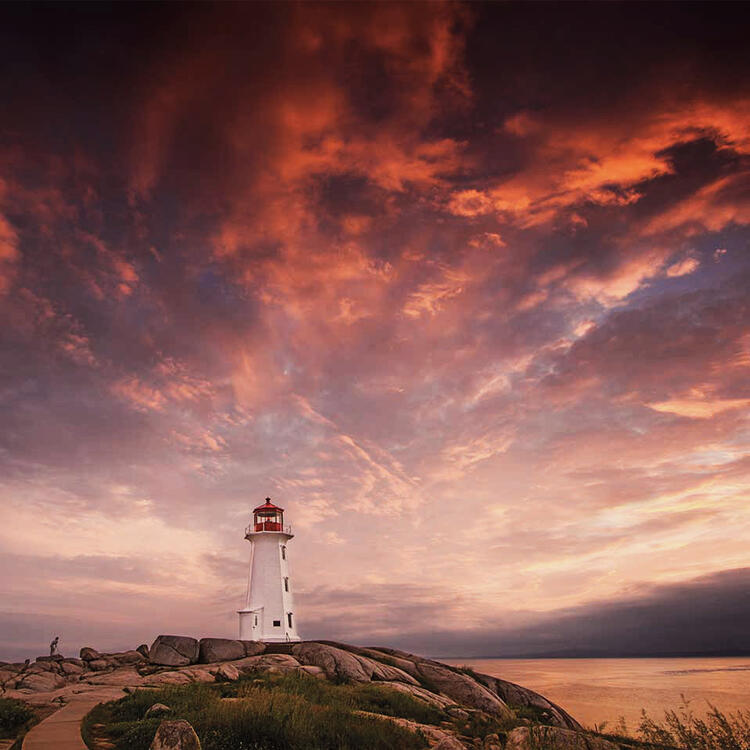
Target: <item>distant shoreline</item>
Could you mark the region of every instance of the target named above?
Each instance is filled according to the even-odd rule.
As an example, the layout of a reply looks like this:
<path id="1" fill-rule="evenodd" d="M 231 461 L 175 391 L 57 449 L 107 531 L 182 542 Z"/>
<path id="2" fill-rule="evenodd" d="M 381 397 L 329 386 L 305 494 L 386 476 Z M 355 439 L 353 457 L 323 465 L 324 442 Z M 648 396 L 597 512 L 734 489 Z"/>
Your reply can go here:
<path id="1" fill-rule="evenodd" d="M 750 657 L 750 649 L 746 650 L 732 651 L 657 653 L 608 653 L 586 652 L 557 652 L 534 654 L 512 655 L 466 655 L 450 656 L 446 655 L 430 656 L 430 658 L 455 660 L 462 659 L 495 659 L 518 660 L 561 659 L 645 659 L 662 658 L 666 659 L 687 658 L 737 658 Z"/>

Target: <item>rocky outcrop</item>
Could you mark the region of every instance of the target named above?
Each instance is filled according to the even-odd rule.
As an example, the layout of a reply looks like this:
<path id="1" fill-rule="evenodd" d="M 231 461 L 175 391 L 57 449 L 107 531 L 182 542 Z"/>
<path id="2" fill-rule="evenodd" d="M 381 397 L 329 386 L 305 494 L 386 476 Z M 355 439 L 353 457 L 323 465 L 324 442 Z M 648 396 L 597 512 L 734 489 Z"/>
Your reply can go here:
<path id="1" fill-rule="evenodd" d="M 473 672 L 472 677 L 511 708 L 528 707 L 539 709 L 539 719 L 545 723 L 577 731 L 582 731 L 583 727 L 563 709 L 532 690 L 501 679 Z M 413 654 L 395 649 L 380 647 L 373 647 L 359 650 L 372 655 L 376 658 L 384 657 L 404 670 L 415 676 L 419 676 L 421 665 L 437 664 L 443 667 L 438 663 Z"/>
<path id="2" fill-rule="evenodd" d="M 312 665 L 322 668 L 330 679 L 335 679 L 358 682 L 369 682 L 371 677 L 355 655 L 334 647 L 319 643 L 299 643 L 292 646 L 292 654 L 301 664 Z"/>
<path id="3" fill-rule="evenodd" d="M 72 661 L 68 661 L 61 663 L 61 669 L 64 674 L 68 676 L 79 675 L 83 673 L 84 667 L 75 663 Z"/>
<path id="4" fill-rule="evenodd" d="M 258 655 L 264 653 L 267 649 L 266 644 L 259 641 L 238 641 L 242 643 L 245 651 L 245 656 L 251 656 Z"/>
<path id="5" fill-rule="evenodd" d="M 14 669 L 9 668 L 9 665 L 3 665 L 0 669 L 0 691 L 8 689 L 15 689 L 17 680 L 18 680 L 19 671 Z"/>
<path id="6" fill-rule="evenodd" d="M 305 642 L 272 644 L 217 638 L 196 639 L 183 636 L 159 635 L 151 646 L 110 654 L 99 652 L 90 647 L 81 648 L 81 659 L 42 656 L 33 663 L 15 664 L 0 663 L 0 693 L 55 693 L 48 700 L 58 699 L 60 688 L 81 682 L 80 687 L 106 685 L 129 688 L 233 681 L 259 673 L 303 674 L 322 679 L 360 683 L 377 682 L 385 688 L 407 694 L 443 712 L 444 736 L 430 735 L 430 747 L 458 748 L 453 727 L 477 719 L 487 723 L 493 717 L 500 721 L 499 727 L 528 723 L 511 733 L 507 750 L 527 750 L 539 739 L 555 750 L 613 750 L 613 744 L 583 732 L 579 724 L 561 708 L 535 692 L 495 677 L 457 668 L 398 650 L 383 648 L 363 648 L 335 642 Z M 474 745 L 482 750 L 500 750 L 502 742 L 489 734 L 484 742 Z M 523 716 L 534 716 L 533 723 L 517 717 L 513 708 L 531 708 Z"/>
<path id="7" fill-rule="evenodd" d="M 66 682 L 65 678 L 53 671 L 28 672 L 16 683 L 16 689 L 21 690 L 28 690 L 36 692 L 50 692 L 61 688 L 65 686 Z"/>
<path id="8" fill-rule="evenodd" d="M 397 682 L 384 682 L 383 685 L 395 690 L 408 694 L 438 709 L 443 710 L 456 706 L 455 702 L 451 699 L 445 696 L 437 694 L 419 686 Z M 469 714 L 462 712 L 467 719 Z"/>
<path id="9" fill-rule="evenodd" d="M 412 720 L 397 717 L 383 716 L 381 718 L 391 721 L 409 730 L 409 731 L 423 735 L 429 744 L 430 750 L 466 750 L 465 745 L 458 740 L 454 735 L 444 730 L 431 725 L 418 723 Z"/>
<path id="10" fill-rule="evenodd" d="M 511 717 L 512 713 L 506 703 L 484 686 L 468 675 L 453 670 L 437 662 L 425 660 L 417 664 L 418 672 L 426 682 L 457 702 L 496 716 Z"/>
<path id="11" fill-rule="evenodd" d="M 213 663 L 241 659 L 250 654 L 246 653 L 245 645 L 240 640 L 234 640 L 218 638 L 202 638 L 199 643 L 199 656 L 198 661 L 201 663 Z"/>
<path id="12" fill-rule="evenodd" d="M 299 671 L 301 667 L 300 661 L 288 654 L 263 654 L 256 656 L 247 657 L 232 663 L 242 674 L 248 675 L 258 671 L 268 671 L 272 673 L 285 673 Z"/>
<path id="13" fill-rule="evenodd" d="M 531 707 L 537 709 L 540 713 L 539 717 L 545 723 L 573 730 L 579 731 L 584 728 L 563 709 L 535 692 L 516 684 L 483 674 L 477 673 L 475 677 L 508 704 L 514 707 Z"/>
<path id="14" fill-rule="evenodd" d="M 147 644 L 142 644 L 137 647 L 136 651 L 138 651 L 147 661 L 149 658 L 149 648 Z"/>
<path id="15" fill-rule="evenodd" d="M 104 658 L 100 658 L 88 662 L 88 668 L 94 671 L 98 672 L 108 670 L 118 665 L 112 660 Z"/>
<path id="16" fill-rule="evenodd" d="M 240 672 L 234 665 L 226 663 L 228 664 L 222 664 L 217 670 L 214 679 L 228 681 L 237 681 L 240 677 Z"/>
<path id="17" fill-rule="evenodd" d="M 546 750 L 620 750 L 618 745 L 598 737 L 557 727 L 539 725 L 531 727 L 519 727 L 508 733 L 505 750 L 537 750 L 542 747 Z"/>
<path id="18" fill-rule="evenodd" d="M 208 680 L 194 680 L 192 675 L 185 671 L 166 671 L 154 675 L 148 678 L 145 682 L 146 685 L 151 687 L 169 685 L 180 685 L 189 684 L 195 681 L 214 681 L 214 677 L 210 674 Z"/>
<path id="19" fill-rule="evenodd" d="M 104 655 L 105 657 L 114 661 L 118 664 L 121 665 L 137 664 L 144 663 L 147 659 L 137 650 L 129 650 L 127 651 Z"/>
<path id="20" fill-rule="evenodd" d="M 153 664 L 168 666 L 185 666 L 197 663 L 199 655 L 199 643 L 196 639 L 184 636 L 164 635 L 159 635 L 149 649 L 149 661 Z"/>
<path id="21" fill-rule="evenodd" d="M 313 642 L 303 642 L 293 646 L 291 650 L 293 655 L 301 664 L 318 666 L 323 669 L 329 678 L 358 682 L 367 682 L 372 680 L 397 681 L 415 685 L 419 684 L 416 679 L 401 669 L 376 661 L 366 656 L 325 643 Z"/>
<path id="22" fill-rule="evenodd" d="M 150 750 L 201 750 L 201 745 L 198 737 L 190 723 L 184 720 L 164 720 L 159 726 L 153 741 L 150 746 Z"/>

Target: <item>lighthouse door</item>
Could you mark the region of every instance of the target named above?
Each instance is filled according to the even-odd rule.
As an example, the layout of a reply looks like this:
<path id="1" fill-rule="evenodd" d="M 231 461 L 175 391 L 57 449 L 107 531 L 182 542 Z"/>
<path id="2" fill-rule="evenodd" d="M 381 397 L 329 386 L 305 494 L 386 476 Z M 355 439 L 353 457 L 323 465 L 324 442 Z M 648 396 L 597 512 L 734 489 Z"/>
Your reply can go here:
<path id="1" fill-rule="evenodd" d="M 252 612 L 251 630 L 252 636 L 251 640 L 261 640 L 263 629 L 263 608 L 261 608 Z"/>

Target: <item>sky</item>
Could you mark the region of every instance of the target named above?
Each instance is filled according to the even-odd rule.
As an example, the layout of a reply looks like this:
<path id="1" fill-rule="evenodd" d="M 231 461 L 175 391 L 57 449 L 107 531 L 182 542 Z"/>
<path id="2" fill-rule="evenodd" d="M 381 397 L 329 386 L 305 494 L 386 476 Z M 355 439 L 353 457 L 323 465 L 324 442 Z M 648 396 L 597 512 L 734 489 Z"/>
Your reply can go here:
<path id="1" fill-rule="evenodd" d="M 402 647 L 439 656 L 511 655 L 572 650 L 611 653 L 748 649 L 750 625 L 750 68 L 744 4 L 365 4 L 61 4 L 6 4 L 0 11 L 0 607 L 0 659 L 35 655 L 58 633 L 63 654 L 87 644 L 103 649 L 132 647 L 161 633 L 234 637 L 247 583 L 249 512 L 267 496 L 282 506 L 295 534 L 289 552 L 298 627 L 303 637 Z"/>

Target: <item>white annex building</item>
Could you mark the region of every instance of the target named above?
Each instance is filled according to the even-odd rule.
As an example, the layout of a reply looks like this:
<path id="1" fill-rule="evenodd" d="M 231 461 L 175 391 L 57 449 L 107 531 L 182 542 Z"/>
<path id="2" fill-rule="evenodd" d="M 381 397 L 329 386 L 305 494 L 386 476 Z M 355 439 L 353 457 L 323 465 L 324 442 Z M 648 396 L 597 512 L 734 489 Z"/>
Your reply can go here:
<path id="1" fill-rule="evenodd" d="M 294 616 L 294 608 L 288 568 L 288 541 L 294 537 L 289 526 L 284 526 L 283 509 L 271 503 L 270 497 L 253 511 L 253 522 L 247 527 L 245 537 L 252 544 L 248 590 L 245 607 L 239 611 L 239 639 L 244 640 L 255 640 L 271 642 L 299 641 Z"/>

